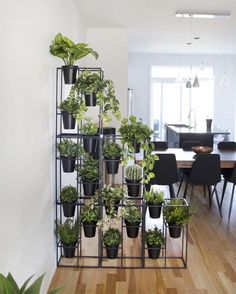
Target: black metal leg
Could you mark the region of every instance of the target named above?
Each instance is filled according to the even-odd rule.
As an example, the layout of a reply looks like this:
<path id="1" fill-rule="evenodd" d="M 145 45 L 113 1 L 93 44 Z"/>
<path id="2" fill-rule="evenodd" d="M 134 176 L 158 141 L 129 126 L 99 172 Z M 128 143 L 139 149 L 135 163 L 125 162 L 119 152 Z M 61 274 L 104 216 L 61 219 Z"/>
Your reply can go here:
<path id="1" fill-rule="evenodd" d="M 187 180 L 184 192 L 183 198 L 187 198 L 186 197 L 188 186 L 188 182 Z"/>
<path id="2" fill-rule="evenodd" d="M 215 192 L 216 196 L 217 203 L 221 218 L 222 218 L 222 214 L 221 210 L 220 203 L 217 190 L 216 187 L 216 185 L 214 185 L 214 190 L 213 188 L 212 197 L 214 192 Z"/>
<path id="3" fill-rule="evenodd" d="M 175 194 L 174 190 L 173 185 L 169 185 L 170 196 L 171 198 L 175 198 Z"/>
<path id="4" fill-rule="evenodd" d="M 211 197 L 212 199 L 211 186 L 209 185 L 207 186 L 208 190 L 209 204 L 210 209 L 212 205 L 212 201 Z"/>
<path id="5" fill-rule="evenodd" d="M 205 185 L 203 186 L 204 190 L 204 197 L 206 197 L 206 186 Z"/>
<path id="6" fill-rule="evenodd" d="M 177 193 L 177 198 L 179 194 L 179 192 L 180 192 L 183 181 L 184 177 L 184 173 L 181 178 L 181 179 Z"/>
<path id="7" fill-rule="evenodd" d="M 220 208 L 222 206 L 225 193 L 227 184 L 227 180 L 225 178 L 224 181 L 223 187 L 221 200 L 220 204 Z"/>
<path id="8" fill-rule="evenodd" d="M 193 200 L 194 190 L 195 185 L 193 183 L 191 186 L 190 202 L 190 204 L 191 204 Z"/>
<path id="9" fill-rule="evenodd" d="M 235 184 L 233 184 L 232 192 L 231 197 L 229 211 L 228 217 L 228 221 L 229 221 L 231 213 L 233 200 L 234 192 L 235 188 Z"/>

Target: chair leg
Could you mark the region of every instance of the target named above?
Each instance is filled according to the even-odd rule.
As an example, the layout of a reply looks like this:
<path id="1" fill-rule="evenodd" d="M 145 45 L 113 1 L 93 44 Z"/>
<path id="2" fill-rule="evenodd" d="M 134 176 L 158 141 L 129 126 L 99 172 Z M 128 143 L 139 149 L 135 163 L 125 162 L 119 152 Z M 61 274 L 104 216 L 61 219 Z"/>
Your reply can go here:
<path id="1" fill-rule="evenodd" d="M 206 186 L 205 185 L 203 186 L 204 190 L 204 197 L 206 197 Z"/>
<path id="2" fill-rule="evenodd" d="M 175 198 L 176 197 L 175 194 L 174 190 L 173 185 L 169 185 L 170 196 L 171 198 Z"/>
<path id="3" fill-rule="evenodd" d="M 193 200 L 194 190 L 195 185 L 193 183 L 191 186 L 190 202 L 190 204 L 191 204 Z"/>
<path id="4" fill-rule="evenodd" d="M 215 192 L 216 196 L 217 203 L 221 218 L 222 218 L 222 215 L 220 203 L 217 190 L 216 187 L 216 186 L 215 184 L 212 192 L 212 197 L 214 192 Z"/>
<path id="5" fill-rule="evenodd" d="M 184 179 L 184 173 L 181 178 L 181 179 L 177 193 L 177 198 L 181 189 L 182 184 Z"/>
<path id="6" fill-rule="evenodd" d="M 188 182 L 187 180 L 185 187 L 183 198 L 187 198 L 186 197 L 188 186 Z"/>
<path id="7" fill-rule="evenodd" d="M 235 184 L 233 184 L 232 192 L 231 197 L 229 211 L 228 217 L 228 221 L 229 221 L 231 214 L 233 199 L 235 187 Z"/>
<path id="8" fill-rule="evenodd" d="M 207 186 L 208 190 L 209 204 L 210 209 L 212 205 L 212 198 L 211 200 L 212 197 L 211 186 L 207 185 L 209 186 Z"/>
<path id="9" fill-rule="evenodd" d="M 224 179 L 223 190 L 222 191 L 222 195 L 221 199 L 220 206 L 221 207 L 223 203 L 225 193 L 227 184 L 228 183 L 226 179 Z"/>

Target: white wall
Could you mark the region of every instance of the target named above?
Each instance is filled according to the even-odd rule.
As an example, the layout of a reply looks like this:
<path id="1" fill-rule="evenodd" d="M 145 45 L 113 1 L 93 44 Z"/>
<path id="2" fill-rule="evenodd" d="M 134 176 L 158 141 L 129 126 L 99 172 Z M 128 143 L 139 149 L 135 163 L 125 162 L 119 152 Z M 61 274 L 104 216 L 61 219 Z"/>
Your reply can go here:
<path id="1" fill-rule="evenodd" d="M 78 14 L 77 4 L 74 0 L 10 0 L 1 2 L 0 6 L 1 58 L 0 97 L 1 101 L 0 112 L 0 136 L 1 140 L 0 149 L 1 158 L 0 171 L 0 230 L 1 234 L 0 251 L 0 273 L 7 274 L 10 270 L 19 284 L 32 274 L 39 275 L 47 271 L 42 292 L 45 293 L 56 266 L 55 255 L 54 226 L 54 134 L 55 100 L 55 69 L 62 64 L 60 60 L 50 55 L 49 46 L 56 33 L 60 32 L 77 41 L 85 42 L 85 28 Z"/>
<path id="2" fill-rule="evenodd" d="M 214 110 L 213 125 L 219 126 L 223 129 L 227 129 L 231 131 L 231 140 L 236 138 L 235 120 L 236 106 L 236 56 L 191 56 L 193 66 L 199 66 L 202 59 L 205 65 L 214 65 L 215 76 L 214 99 Z M 129 54 L 128 86 L 129 87 L 134 89 L 134 97 L 135 101 L 134 106 L 134 114 L 139 117 L 141 117 L 147 124 L 149 121 L 150 106 L 148 102 L 148 98 L 150 95 L 150 72 L 151 66 L 168 66 L 189 65 L 190 59 L 190 55 L 183 55 L 145 54 Z M 218 85 L 224 73 L 224 67 L 230 83 L 229 88 L 222 88 Z"/>

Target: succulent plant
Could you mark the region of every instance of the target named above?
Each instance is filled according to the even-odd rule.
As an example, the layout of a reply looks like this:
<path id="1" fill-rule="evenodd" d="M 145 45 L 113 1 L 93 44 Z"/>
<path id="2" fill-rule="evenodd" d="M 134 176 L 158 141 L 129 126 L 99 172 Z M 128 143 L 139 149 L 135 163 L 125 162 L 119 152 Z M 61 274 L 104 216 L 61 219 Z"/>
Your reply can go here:
<path id="1" fill-rule="evenodd" d="M 142 169 L 140 165 L 134 164 L 129 166 L 128 166 L 125 171 L 126 179 L 133 181 L 137 181 L 141 180 L 142 176 Z"/>

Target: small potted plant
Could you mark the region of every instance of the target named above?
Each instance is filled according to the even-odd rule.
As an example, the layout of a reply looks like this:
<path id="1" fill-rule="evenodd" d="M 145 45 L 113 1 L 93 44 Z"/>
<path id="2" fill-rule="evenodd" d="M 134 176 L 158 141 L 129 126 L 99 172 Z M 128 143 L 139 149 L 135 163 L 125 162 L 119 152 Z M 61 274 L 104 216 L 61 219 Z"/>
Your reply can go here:
<path id="1" fill-rule="evenodd" d="M 59 223 L 61 222 L 57 221 L 56 232 L 58 237 L 61 242 L 64 252 L 64 254 L 66 258 L 70 258 L 75 256 L 75 250 L 78 239 L 79 233 L 79 228 L 78 221 L 73 221 L 73 219 L 68 217 L 64 223 Z"/>
<path id="2" fill-rule="evenodd" d="M 78 196 L 77 189 L 74 187 L 70 185 L 66 185 L 68 186 L 64 186 L 60 194 L 60 200 L 62 204 L 63 208 L 63 212 L 65 217 L 73 217 L 75 212 L 76 202 L 78 198 Z"/>
<path id="3" fill-rule="evenodd" d="M 84 122 L 81 127 L 81 132 L 83 136 L 83 140 L 84 150 L 89 153 L 92 154 L 94 154 L 95 153 L 98 141 L 97 136 L 95 136 L 98 132 L 98 127 L 96 123 L 94 122 L 93 122 L 92 118 L 88 117 L 87 117 L 83 120 L 85 120 L 85 124 Z"/>
<path id="4" fill-rule="evenodd" d="M 88 47 L 90 45 L 83 43 L 78 43 L 76 44 L 71 40 L 65 36 L 64 36 L 60 33 L 58 33 L 53 41 L 50 47 L 50 53 L 53 55 L 62 59 L 65 65 L 63 66 L 62 67 L 62 71 L 64 75 L 64 78 L 65 84 L 74 84 L 76 80 L 76 77 L 78 66 L 74 65 L 78 60 L 88 55 L 88 54 L 92 54 L 96 59 L 98 58 L 98 54 L 93 49 Z"/>
<path id="5" fill-rule="evenodd" d="M 138 197 L 139 195 L 140 186 L 140 182 L 142 178 L 142 169 L 140 165 L 134 164 L 129 166 L 128 166 L 125 171 L 125 179 L 127 184 L 128 190 L 128 194 L 129 196 Z"/>
<path id="6" fill-rule="evenodd" d="M 161 230 L 157 229 L 156 225 L 154 229 L 149 229 L 149 230 L 145 232 L 145 241 L 147 245 L 148 249 L 148 254 L 149 258 L 154 259 L 159 258 L 160 254 L 161 248 L 165 243 L 165 239 L 164 235 Z"/>
<path id="7" fill-rule="evenodd" d="M 142 217 L 142 213 L 141 213 L 139 208 L 134 205 L 134 204 L 135 203 L 130 201 L 126 203 L 126 206 L 121 209 L 121 215 L 123 218 L 126 226 L 127 236 L 130 238 L 135 238 L 138 236 L 139 228 L 141 221 Z"/>
<path id="8" fill-rule="evenodd" d="M 70 139 L 64 139 L 58 144 L 57 148 L 60 154 L 60 155 L 62 162 L 63 171 L 66 173 L 69 173 L 74 172 L 75 166 L 76 157 L 78 154 L 78 148 L 77 143 L 73 141 Z"/>
<path id="9" fill-rule="evenodd" d="M 162 204 L 164 200 L 164 192 L 159 190 L 155 191 L 151 191 L 145 191 L 144 197 L 149 208 L 149 214 L 151 218 L 159 218 L 161 214 Z"/>
<path id="10" fill-rule="evenodd" d="M 106 249 L 107 258 L 112 259 L 113 259 L 117 258 L 119 246 L 121 244 L 122 238 L 121 233 L 118 229 L 110 227 L 108 230 L 107 229 L 103 235 L 103 241 L 105 245 Z"/>
<path id="11" fill-rule="evenodd" d="M 175 238 L 179 238 L 181 234 L 182 227 L 187 223 L 190 216 L 189 208 L 185 200 L 183 199 L 178 199 L 174 198 L 169 200 L 164 201 L 163 212 L 164 217 L 165 221 L 168 225 L 170 236 L 170 237 Z"/>
<path id="12" fill-rule="evenodd" d="M 76 120 L 75 121 L 75 116 L 77 112 L 80 107 L 79 101 L 72 97 L 69 97 L 62 101 L 59 107 L 61 111 L 63 121 L 63 125 L 65 129 L 74 129 Z"/>
<path id="13" fill-rule="evenodd" d="M 100 177 L 98 160 L 94 159 L 93 157 L 88 155 L 84 157 L 84 160 L 82 166 L 77 166 L 76 169 L 78 172 L 79 176 L 81 179 L 83 185 L 84 195 L 87 196 L 92 196 L 96 193 L 95 192 L 98 187 L 99 175 Z"/>
<path id="14" fill-rule="evenodd" d="M 111 141 L 106 143 L 103 149 L 103 154 L 105 159 L 107 174 L 117 174 L 118 172 L 119 167 L 120 159 L 122 155 L 122 150 L 119 144 L 116 143 Z"/>
<path id="15" fill-rule="evenodd" d="M 85 237 L 91 238 L 95 236 L 96 232 L 96 226 L 99 219 L 99 210 L 96 201 L 93 200 L 93 199 L 85 203 L 85 204 L 81 211 L 81 216 L 80 214 L 81 221 L 83 224 L 84 233 Z"/>

